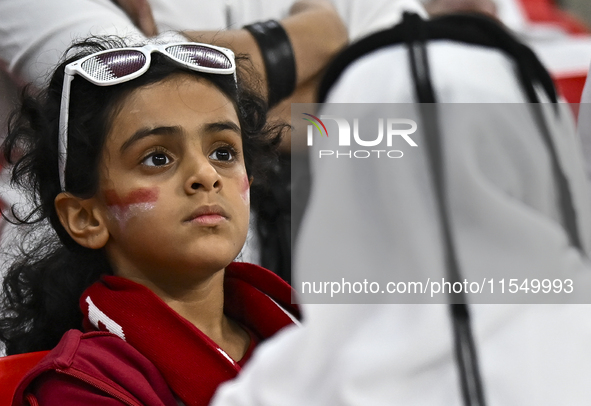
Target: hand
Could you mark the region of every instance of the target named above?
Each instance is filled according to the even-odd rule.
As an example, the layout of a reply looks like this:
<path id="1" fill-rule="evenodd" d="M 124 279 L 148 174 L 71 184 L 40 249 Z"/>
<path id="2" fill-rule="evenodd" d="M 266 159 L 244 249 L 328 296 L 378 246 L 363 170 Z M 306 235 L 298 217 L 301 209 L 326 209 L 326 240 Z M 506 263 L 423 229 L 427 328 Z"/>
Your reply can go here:
<path id="1" fill-rule="evenodd" d="M 296 89 L 304 84 L 306 91 L 302 90 L 302 94 L 313 94 L 309 84 L 311 80 L 319 75 L 338 52 L 347 45 L 348 40 L 346 27 L 335 9 L 328 0 L 300 0 L 293 5 L 288 16 L 280 21 L 289 36 L 294 52 L 296 63 Z M 262 94 L 267 94 L 265 68 L 261 53 L 252 35 L 244 29 L 222 31 L 186 31 L 182 33 L 192 41 L 210 43 L 231 48 L 238 54 L 248 54 L 255 70 L 259 73 L 262 79 Z M 314 98 L 308 97 L 310 101 Z"/>
<path id="2" fill-rule="evenodd" d="M 301 85 L 315 77 L 322 71 L 338 52 L 342 50 L 348 43 L 348 33 L 345 25 L 331 1 L 325 0 L 299 0 L 292 5 L 288 17 L 284 18 L 281 22 L 290 38 L 296 59 L 298 79 L 296 84 Z"/>
<path id="3" fill-rule="evenodd" d="M 498 19 L 496 3 L 492 0 L 433 0 L 426 4 L 425 7 L 428 13 L 432 16 L 455 13 L 469 12 L 481 13 Z"/>
<path id="4" fill-rule="evenodd" d="M 318 9 L 323 9 L 336 13 L 338 12 L 330 0 L 298 0 L 293 3 L 289 11 L 289 15 L 297 14 L 302 12 L 320 10 Z"/>
<path id="5" fill-rule="evenodd" d="M 145 36 L 150 37 L 158 35 L 158 31 L 156 25 L 152 12 L 152 10 L 148 0 L 113 0 L 128 16 L 132 21 L 136 27 L 140 29 Z"/>

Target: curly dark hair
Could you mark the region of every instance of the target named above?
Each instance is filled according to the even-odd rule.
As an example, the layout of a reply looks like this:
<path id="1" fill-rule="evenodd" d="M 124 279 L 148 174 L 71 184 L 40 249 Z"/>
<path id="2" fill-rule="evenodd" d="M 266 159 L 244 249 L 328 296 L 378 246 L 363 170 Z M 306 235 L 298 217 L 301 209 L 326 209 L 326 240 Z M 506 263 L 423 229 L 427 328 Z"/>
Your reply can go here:
<path id="1" fill-rule="evenodd" d="M 1 147 L 6 161 L 12 165 L 11 183 L 26 192 L 33 207 L 22 215 L 14 205 L 11 210 L 13 224 L 34 226 L 20 247 L 20 251 L 4 277 L 0 319 L 0 340 L 4 342 L 7 355 L 49 349 L 55 346 L 66 331 L 73 328 L 82 329 L 82 315 L 78 305 L 79 298 L 85 289 L 105 274 L 113 273 L 103 250 L 95 250 L 79 246 L 61 225 L 53 201 L 61 191 L 58 170 L 58 129 L 65 65 L 95 52 L 130 46 L 125 40 L 115 37 L 94 37 L 72 45 L 65 55 L 70 55 L 57 67 L 45 89 L 37 94 L 25 88 L 20 109 L 11 115 L 7 137 Z M 136 79 L 113 86 L 97 86 L 85 80 L 74 80 L 71 87 L 66 182 L 67 191 L 81 198 L 91 197 L 97 192 L 99 183 L 99 161 L 114 111 L 124 97 L 136 88 L 158 82 L 176 73 L 183 72 L 206 79 L 219 88 L 233 103 L 236 109 L 241 127 L 245 162 L 247 173 L 259 182 L 276 163 L 276 152 L 285 125 L 267 126 L 267 109 L 265 101 L 257 93 L 246 86 L 245 75 L 253 75 L 243 63 L 238 65 L 238 87 L 231 75 L 219 75 L 196 72 L 177 65 L 164 55 L 154 52 L 149 70 Z"/>

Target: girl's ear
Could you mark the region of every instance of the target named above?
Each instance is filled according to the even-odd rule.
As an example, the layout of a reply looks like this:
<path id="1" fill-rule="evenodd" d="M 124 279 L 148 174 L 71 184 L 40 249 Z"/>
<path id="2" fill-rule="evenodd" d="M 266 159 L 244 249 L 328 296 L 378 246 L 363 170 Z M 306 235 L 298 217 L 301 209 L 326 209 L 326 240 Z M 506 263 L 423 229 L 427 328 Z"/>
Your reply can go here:
<path id="1" fill-rule="evenodd" d="M 59 218 L 62 225 L 72 238 L 79 244 L 85 247 L 93 249 L 98 249 L 105 246 L 109 237 L 109 233 L 103 213 L 99 208 L 98 202 L 95 198 L 85 199 L 81 199 L 66 192 L 62 192 L 55 198 L 54 203 Z"/>

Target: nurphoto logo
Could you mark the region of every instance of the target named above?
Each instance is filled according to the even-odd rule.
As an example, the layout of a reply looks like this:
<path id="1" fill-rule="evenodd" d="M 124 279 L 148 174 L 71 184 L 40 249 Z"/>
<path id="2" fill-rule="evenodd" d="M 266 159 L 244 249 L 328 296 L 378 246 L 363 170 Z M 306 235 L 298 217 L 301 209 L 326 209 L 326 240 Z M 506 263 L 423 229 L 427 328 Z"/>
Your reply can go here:
<path id="1" fill-rule="evenodd" d="M 359 119 L 353 118 L 353 137 L 351 135 L 351 126 L 349 120 L 342 117 L 330 115 L 321 115 L 320 118 L 307 113 L 302 113 L 308 117 L 302 118 L 310 123 L 307 127 L 307 146 L 314 146 L 314 130 L 315 128 L 322 138 L 329 138 L 328 130 L 322 120 L 333 120 L 338 125 L 338 149 L 320 149 L 318 153 L 319 158 L 325 158 L 329 157 L 334 158 L 344 157 L 351 158 L 368 158 L 372 156 L 379 158 L 383 157 L 394 158 L 400 158 L 404 155 L 402 151 L 394 149 L 387 149 L 393 147 L 393 138 L 400 137 L 413 148 L 418 146 L 410 136 L 417 131 L 417 124 L 414 120 L 397 118 L 378 119 L 377 132 L 377 136 L 373 136 L 373 139 L 362 139 L 359 129 Z M 352 139 L 357 146 L 374 149 L 362 149 L 340 148 L 343 147 L 351 147 Z M 385 137 L 385 146 L 383 145 Z"/>

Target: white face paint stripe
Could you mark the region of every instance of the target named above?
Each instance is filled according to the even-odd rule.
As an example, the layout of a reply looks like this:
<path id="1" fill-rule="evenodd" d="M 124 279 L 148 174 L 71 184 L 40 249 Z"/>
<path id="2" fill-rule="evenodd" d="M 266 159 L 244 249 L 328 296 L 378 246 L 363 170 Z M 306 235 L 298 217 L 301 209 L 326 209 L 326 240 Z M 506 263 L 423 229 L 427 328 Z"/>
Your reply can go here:
<path id="1" fill-rule="evenodd" d="M 249 187 L 246 191 L 241 194 L 241 197 L 245 204 L 250 204 L 250 189 Z"/>
<path id="2" fill-rule="evenodd" d="M 240 195 L 242 199 L 247 205 L 250 204 L 250 183 L 247 175 L 245 173 L 242 182 L 243 182 L 242 186 L 244 189 L 240 194 Z"/>
<path id="3" fill-rule="evenodd" d="M 124 206 L 115 205 L 109 206 L 109 208 L 112 214 L 118 222 L 121 228 L 123 229 L 127 222 L 133 217 L 143 212 L 149 211 L 155 207 L 155 203 L 151 202 L 146 202 L 144 203 L 137 203 Z"/>
<path id="4" fill-rule="evenodd" d="M 95 305 L 88 295 L 85 300 L 88 304 L 88 317 L 90 321 L 96 328 L 100 330 L 99 322 L 103 324 L 107 329 L 110 332 L 118 336 L 122 339 L 125 340 L 123 329 L 120 325 L 110 318 Z"/>

